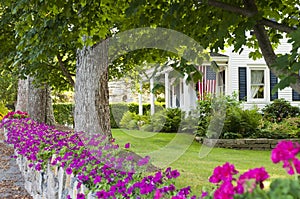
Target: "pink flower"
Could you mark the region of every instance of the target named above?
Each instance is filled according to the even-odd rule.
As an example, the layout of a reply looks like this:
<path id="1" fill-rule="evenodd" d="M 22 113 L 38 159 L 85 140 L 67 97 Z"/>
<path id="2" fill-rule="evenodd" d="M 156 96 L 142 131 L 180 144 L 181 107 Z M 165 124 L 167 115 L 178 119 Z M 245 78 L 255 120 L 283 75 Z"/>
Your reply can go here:
<path id="1" fill-rule="evenodd" d="M 214 199 L 233 199 L 234 197 L 234 187 L 230 181 L 224 181 L 221 185 L 214 193 Z"/>
<path id="2" fill-rule="evenodd" d="M 96 184 L 100 182 L 101 182 L 101 176 L 96 176 L 94 180 L 94 184 Z"/>
<path id="3" fill-rule="evenodd" d="M 154 199 L 160 199 L 164 196 L 163 195 L 160 191 L 161 190 L 157 189 L 154 196 Z"/>
<path id="4" fill-rule="evenodd" d="M 210 182 L 213 183 L 218 183 L 222 181 L 231 181 L 233 177 L 231 177 L 239 172 L 235 169 L 234 165 L 227 162 L 223 165 L 222 166 L 218 166 L 214 169 L 213 174 L 209 179 Z"/>
<path id="5" fill-rule="evenodd" d="M 269 178 L 270 177 L 268 173 L 266 171 L 264 167 L 260 167 L 262 168 L 257 168 L 251 169 L 246 172 L 239 177 L 239 180 L 246 180 L 253 179 L 257 182 L 255 183 L 260 183 Z"/>
<path id="6" fill-rule="evenodd" d="M 72 169 L 68 167 L 66 170 L 66 172 L 68 175 L 72 174 Z"/>
<path id="7" fill-rule="evenodd" d="M 204 199 L 207 195 L 208 197 L 208 192 L 204 192 L 204 190 L 201 195 L 200 199 Z"/>
<path id="8" fill-rule="evenodd" d="M 300 162 L 298 158 L 296 157 L 297 155 L 300 151 L 300 144 L 298 143 L 294 143 L 291 141 L 282 141 L 277 144 L 276 148 L 272 150 L 271 158 L 274 163 L 283 162 L 283 168 L 286 169 L 288 174 L 292 175 L 296 172 L 294 172 L 294 168 L 295 168 L 297 173 L 300 174 Z"/>
<path id="9" fill-rule="evenodd" d="M 130 143 L 126 143 L 125 145 L 125 149 L 131 148 L 130 147 Z"/>
<path id="10" fill-rule="evenodd" d="M 277 162 L 284 161 L 294 159 L 297 154 L 300 150 L 300 144 L 298 143 L 294 143 L 291 141 L 282 141 L 278 143 L 275 149 L 272 150 L 271 158 L 274 163 L 279 163 Z"/>
<path id="11" fill-rule="evenodd" d="M 284 161 L 283 164 L 283 169 L 284 167 L 289 175 L 293 175 L 295 174 L 294 169 L 295 168 L 297 173 L 300 174 L 300 160 L 296 158 L 292 159 L 294 160 L 286 161 Z"/>

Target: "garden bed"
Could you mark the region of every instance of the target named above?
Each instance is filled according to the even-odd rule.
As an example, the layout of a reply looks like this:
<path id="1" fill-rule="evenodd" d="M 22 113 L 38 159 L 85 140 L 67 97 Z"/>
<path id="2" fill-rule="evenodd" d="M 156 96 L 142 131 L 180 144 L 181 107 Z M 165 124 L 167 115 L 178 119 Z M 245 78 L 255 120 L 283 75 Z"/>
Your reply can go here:
<path id="1" fill-rule="evenodd" d="M 270 150 L 275 148 L 278 142 L 279 142 L 285 139 L 266 139 L 262 138 L 256 139 L 214 139 L 202 138 L 196 137 L 195 139 L 204 145 L 210 147 L 217 147 L 235 149 L 239 149 L 258 150 Z M 288 140 L 296 141 L 300 143 L 300 139 L 290 139 Z"/>

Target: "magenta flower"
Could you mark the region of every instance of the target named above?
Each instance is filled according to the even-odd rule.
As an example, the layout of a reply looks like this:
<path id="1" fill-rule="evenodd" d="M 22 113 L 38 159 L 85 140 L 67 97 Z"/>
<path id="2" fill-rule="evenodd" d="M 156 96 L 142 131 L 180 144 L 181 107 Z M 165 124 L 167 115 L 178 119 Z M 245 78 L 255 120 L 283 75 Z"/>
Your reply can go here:
<path id="1" fill-rule="evenodd" d="M 85 199 L 85 195 L 82 193 L 78 193 L 77 195 L 77 199 Z"/>
<path id="2" fill-rule="evenodd" d="M 231 181 L 233 177 L 232 176 L 238 173 L 238 172 L 233 165 L 228 162 L 221 166 L 218 166 L 214 169 L 213 174 L 209 179 L 210 182 L 213 183 L 218 183 L 222 181 Z"/>
<path id="3" fill-rule="evenodd" d="M 70 175 L 72 174 L 72 170 L 69 166 L 66 170 L 66 172 L 69 176 Z"/>
<path id="4" fill-rule="evenodd" d="M 238 180 L 237 185 L 235 188 L 236 192 L 239 194 L 243 194 L 246 187 L 246 190 L 251 192 L 256 186 L 257 185 L 259 185 L 262 190 L 264 187 L 263 181 L 264 181 L 269 178 L 269 174 L 265 171 L 265 168 L 261 167 L 262 168 L 257 168 L 251 169 L 241 175 Z"/>
<path id="5" fill-rule="evenodd" d="M 230 181 L 224 181 L 221 185 L 214 193 L 214 199 L 233 199 L 234 197 L 234 187 Z"/>
<path id="6" fill-rule="evenodd" d="M 291 175 L 295 174 L 294 168 L 299 175 L 300 173 L 300 163 L 298 157 L 297 159 L 297 155 L 300 151 L 300 144 L 296 142 L 296 143 L 291 142 L 293 141 L 282 141 L 277 144 L 276 148 L 272 150 L 271 158 L 274 163 L 283 162 L 283 168 L 285 168 L 286 169 L 288 174 Z"/>
<path id="7" fill-rule="evenodd" d="M 124 147 L 125 147 L 125 149 L 131 148 L 130 147 L 130 143 L 126 143 Z"/>
<path id="8" fill-rule="evenodd" d="M 138 166 L 142 166 L 148 164 L 150 159 L 150 157 L 148 156 L 145 157 L 140 159 L 137 164 Z"/>
<path id="9" fill-rule="evenodd" d="M 204 199 L 207 195 L 208 197 L 208 192 L 204 192 L 204 190 L 201 195 L 200 199 Z"/>
<path id="10" fill-rule="evenodd" d="M 278 143 L 275 149 L 273 149 L 271 154 L 271 158 L 274 163 L 277 163 L 281 161 L 288 161 L 294 159 L 296 155 L 300 152 L 300 144 L 298 143 L 294 143 L 291 141 L 282 141 Z"/>
<path id="11" fill-rule="evenodd" d="M 154 199 L 161 199 L 163 196 L 163 194 L 158 190 L 156 190 L 154 197 Z"/>
<path id="12" fill-rule="evenodd" d="M 102 181 L 100 180 L 102 179 L 101 176 L 96 176 L 94 180 L 94 184 L 96 184 Z"/>

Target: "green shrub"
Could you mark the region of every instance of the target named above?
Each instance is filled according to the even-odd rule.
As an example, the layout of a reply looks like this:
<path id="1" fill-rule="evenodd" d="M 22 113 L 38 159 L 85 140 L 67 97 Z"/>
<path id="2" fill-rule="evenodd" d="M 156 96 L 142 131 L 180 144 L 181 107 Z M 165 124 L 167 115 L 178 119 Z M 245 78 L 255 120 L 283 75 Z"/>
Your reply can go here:
<path id="1" fill-rule="evenodd" d="M 140 130 L 142 131 L 149 132 L 153 132 L 153 125 L 149 124 L 144 124 L 146 125 L 141 126 Z"/>
<path id="2" fill-rule="evenodd" d="M 57 104 L 53 104 L 54 117 L 55 117 L 56 122 L 62 125 L 68 125 L 73 126 L 74 122 L 73 112 L 74 106 L 74 104 L 72 103 L 55 103 Z"/>
<path id="3" fill-rule="evenodd" d="M 129 109 L 128 105 L 125 103 L 113 103 L 109 105 L 110 107 L 110 116 L 111 128 L 119 128 L 120 126 L 120 122 L 125 112 L 127 112 Z"/>
<path id="4" fill-rule="evenodd" d="M 2 101 L 1 103 L 0 101 L 0 122 L 4 116 L 8 114 L 7 113 L 9 112 L 9 110 Z"/>
<path id="5" fill-rule="evenodd" d="M 178 108 L 168 108 L 157 112 L 150 117 L 150 123 L 151 127 L 148 126 L 147 129 L 152 129 L 153 132 L 178 132 L 181 121 L 181 110 Z"/>
<path id="6" fill-rule="evenodd" d="M 261 131 L 256 134 L 256 137 L 261 138 L 279 139 L 298 138 L 300 137 L 300 117 L 290 117 L 292 118 L 287 118 L 281 122 L 279 123 L 275 123 L 265 120 L 267 121 L 262 121 L 262 124 L 260 125 Z"/>
<path id="7" fill-rule="evenodd" d="M 149 124 L 150 120 L 150 119 L 149 115 L 138 115 L 135 113 L 128 111 L 126 112 L 125 112 L 120 122 L 120 126 L 123 128 L 130 129 L 130 130 L 137 129 L 141 129 L 142 126 L 146 124 Z"/>
<path id="8" fill-rule="evenodd" d="M 119 128 L 120 126 L 120 122 L 125 112 L 129 111 L 133 113 L 138 114 L 139 112 L 139 104 L 137 103 L 112 103 L 111 105 L 110 103 L 111 118 L 110 116 L 111 122 L 111 127 L 114 128 Z M 145 103 L 144 105 L 143 103 L 143 115 L 145 115 L 149 114 L 150 110 L 150 105 L 149 103 Z M 157 112 L 164 109 L 162 103 L 156 103 L 155 106 L 155 111 Z"/>
<path id="9" fill-rule="evenodd" d="M 222 130 L 224 119 L 225 114 L 227 115 L 229 109 L 240 109 L 240 105 L 241 103 L 237 100 L 237 96 L 238 95 L 234 94 L 231 96 L 222 96 L 215 98 L 211 98 L 210 96 L 206 96 L 205 100 L 200 100 L 198 103 L 197 108 L 198 114 L 198 125 L 196 133 L 197 136 L 215 138 L 219 137 L 218 132 L 219 134 Z"/>
<path id="10" fill-rule="evenodd" d="M 196 133 L 196 132 L 198 128 L 198 115 L 196 110 L 194 111 L 189 112 L 187 116 L 185 112 L 182 112 L 181 121 L 179 129 L 179 132 L 190 133 Z"/>
<path id="11" fill-rule="evenodd" d="M 129 111 L 125 112 L 120 122 L 120 126 L 123 128 L 130 129 L 138 129 L 137 122 L 135 119 L 136 113 L 133 113 Z"/>
<path id="12" fill-rule="evenodd" d="M 231 107 L 227 109 L 226 118 L 224 122 L 224 124 L 221 138 L 226 138 L 225 133 L 227 133 L 227 137 L 229 132 L 230 132 L 231 138 L 234 133 L 237 137 L 235 138 L 239 138 L 243 137 L 244 138 L 251 137 L 251 135 L 256 133 L 258 130 L 262 116 L 258 113 L 257 109 L 248 110 L 244 110 L 240 108 L 235 107 Z"/>
<path id="13" fill-rule="evenodd" d="M 264 119 L 265 119 L 272 122 L 279 122 L 283 121 L 284 118 L 300 116 L 299 115 L 300 112 L 299 107 L 295 107 L 293 106 L 287 101 L 283 99 L 276 99 L 272 103 L 268 105 L 264 108 L 262 110 L 264 115 Z"/>
<path id="14" fill-rule="evenodd" d="M 122 118 L 124 113 L 128 111 L 138 114 L 138 112 L 139 108 L 137 103 L 113 103 L 109 105 L 110 107 L 110 117 L 111 127 L 114 128 L 119 128 L 120 126 L 120 122 Z M 73 114 L 74 104 L 70 103 L 55 103 L 57 104 L 53 104 L 54 114 L 57 123 L 64 125 L 66 124 L 69 125 L 73 125 L 74 121 Z M 150 104 L 143 104 L 143 110 L 144 115 L 148 115 L 150 111 Z M 162 104 L 156 103 L 155 106 L 155 110 L 157 111 L 162 110 L 164 109 Z M 145 116 L 146 118 L 150 116 Z M 138 118 L 137 121 L 139 120 Z"/>
<path id="15" fill-rule="evenodd" d="M 151 116 L 150 117 L 150 123 L 152 126 L 153 133 L 154 132 L 163 132 L 164 122 L 165 124 L 166 118 L 166 110 L 162 110 L 157 112 Z"/>

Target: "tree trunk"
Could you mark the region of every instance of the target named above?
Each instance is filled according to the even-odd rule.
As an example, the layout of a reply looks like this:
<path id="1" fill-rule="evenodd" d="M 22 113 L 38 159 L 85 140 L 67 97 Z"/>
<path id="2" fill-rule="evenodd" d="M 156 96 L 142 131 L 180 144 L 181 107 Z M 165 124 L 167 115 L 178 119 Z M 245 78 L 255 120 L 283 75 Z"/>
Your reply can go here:
<path id="1" fill-rule="evenodd" d="M 290 73 L 289 76 L 295 76 L 296 82 L 294 83 L 290 83 L 290 85 L 293 89 L 299 93 L 300 93 L 300 78 L 298 74 L 291 73 L 287 70 L 287 69 L 278 70 L 277 68 L 272 67 L 272 66 L 275 62 L 277 58 L 277 55 L 276 55 L 272 46 L 268 35 L 266 30 L 264 26 L 260 24 L 258 24 L 254 26 L 254 33 L 256 37 L 260 48 L 264 58 L 269 68 L 275 76 L 279 77 L 282 74 L 286 74 Z"/>
<path id="2" fill-rule="evenodd" d="M 17 101 L 16 110 L 19 110 L 28 112 L 29 116 L 33 119 L 39 122 L 42 122 L 51 125 L 55 124 L 54 114 L 53 110 L 52 101 L 50 94 L 50 88 L 49 86 L 45 84 L 40 87 L 38 87 L 34 84 L 33 83 L 33 77 L 29 77 L 25 80 L 19 80 L 18 87 L 18 97 Z"/>
<path id="3" fill-rule="evenodd" d="M 23 111 L 24 112 L 29 112 L 27 111 L 28 97 L 28 81 L 26 78 L 25 80 L 19 79 L 18 82 L 18 89 L 17 98 L 17 102 L 15 110 Z"/>
<path id="4" fill-rule="evenodd" d="M 92 47 L 85 47 L 77 52 L 77 65 L 75 89 L 75 109 L 74 113 L 75 131 L 78 132 L 84 132 L 90 134 L 98 134 L 100 133 L 112 138 L 110 122 L 109 97 L 108 82 L 108 40 L 105 40 L 97 44 Z"/>

